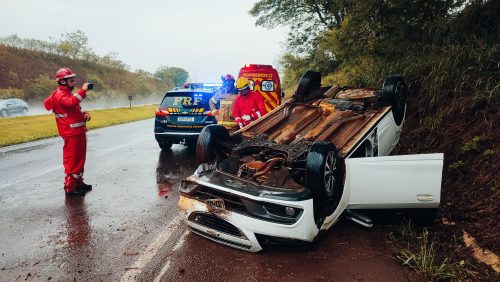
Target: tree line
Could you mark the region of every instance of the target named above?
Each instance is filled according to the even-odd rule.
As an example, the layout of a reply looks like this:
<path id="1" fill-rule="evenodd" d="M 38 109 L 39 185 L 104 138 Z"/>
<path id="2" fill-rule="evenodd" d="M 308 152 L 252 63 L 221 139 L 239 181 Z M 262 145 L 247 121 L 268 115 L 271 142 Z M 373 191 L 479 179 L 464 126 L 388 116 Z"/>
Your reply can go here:
<path id="1" fill-rule="evenodd" d="M 463 0 L 262 0 L 256 2 L 249 13 L 256 18 L 256 25 L 271 28 L 278 26 L 288 26 L 287 50 L 281 58 L 280 63 L 283 70 L 285 87 L 293 87 L 306 69 L 314 69 L 324 73 L 327 82 L 372 86 L 379 85 L 385 76 L 396 73 L 404 74 L 413 85 L 433 93 L 466 92 L 482 93 L 490 96 L 499 91 L 499 75 L 500 47 L 499 43 L 500 11 L 500 1 L 496 0 L 469 1 Z"/>
<path id="2" fill-rule="evenodd" d="M 70 66 L 78 75 L 78 80 L 93 82 L 96 86 L 95 91 L 103 92 L 110 100 L 124 96 L 135 95 L 146 96 L 152 94 L 160 94 L 176 86 L 180 86 L 188 80 L 189 76 L 188 72 L 182 68 L 162 65 L 153 73 L 140 69 L 130 72 L 130 67 L 118 59 L 118 55 L 115 51 L 102 56 L 97 55 L 88 45 L 88 37 L 81 31 L 63 33 L 59 38 L 52 38 L 48 41 L 25 38 L 21 38 L 16 35 L 0 37 L 0 99 L 15 97 L 35 101 L 40 100 L 48 93 L 52 91 L 55 85 L 53 76 L 56 70 L 62 66 Z"/>

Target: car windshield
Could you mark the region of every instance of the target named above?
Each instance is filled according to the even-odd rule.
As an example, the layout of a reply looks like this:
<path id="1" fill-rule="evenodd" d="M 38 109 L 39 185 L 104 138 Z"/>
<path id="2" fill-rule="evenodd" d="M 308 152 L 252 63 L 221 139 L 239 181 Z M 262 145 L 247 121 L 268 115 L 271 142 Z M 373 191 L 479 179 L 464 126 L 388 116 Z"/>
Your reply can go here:
<path id="1" fill-rule="evenodd" d="M 212 96 L 212 93 L 200 92 L 172 92 L 166 94 L 160 106 L 164 108 L 172 107 L 181 109 L 204 108 L 205 110 L 209 110 L 209 100 Z"/>

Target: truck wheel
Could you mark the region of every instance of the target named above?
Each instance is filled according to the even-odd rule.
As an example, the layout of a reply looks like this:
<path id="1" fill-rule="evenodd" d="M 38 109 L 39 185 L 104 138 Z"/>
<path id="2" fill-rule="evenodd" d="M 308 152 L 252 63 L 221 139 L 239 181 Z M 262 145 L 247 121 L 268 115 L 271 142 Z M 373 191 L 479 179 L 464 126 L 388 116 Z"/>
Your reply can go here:
<path id="1" fill-rule="evenodd" d="M 196 152 L 198 163 L 208 163 L 213 161 L 216 156 L 217 142 L 229 138 L 229 134 L 228 130 L 224 127 L 219 125 L 209 125 L 204 127 L 199 136 L 196 146 Z"/>
<path id="2" fill-rule="evenodd" d="M 305 101 L 309 95 L 310 95 L 313 90 L 321 87 L 321 74 L 318 72 L 311 70 L 307 70 L 304 74 L 300 80 L 294 95 L 296 101 Z"/>
<path id="3" fill-rule="evenodd" d="M 398 75 L 394 75 L 386 78 L 382 87 L 382 90 L 377 100 L 378 102 L 387 103 L 391 104 L 393 116 L 395 121 L 396 125 L 400 126 L 403 121 L 405 115 L 406 103 L 406 85 L 402 76 Z"/>
<path id="4" fill-rule="evenodd" d="M 165 142 L 158 142 L 159 146 L 162 150 L 166 150 L 171 149 L 172 145 L 172 142 L 168 141 L 163 141 Z"/>

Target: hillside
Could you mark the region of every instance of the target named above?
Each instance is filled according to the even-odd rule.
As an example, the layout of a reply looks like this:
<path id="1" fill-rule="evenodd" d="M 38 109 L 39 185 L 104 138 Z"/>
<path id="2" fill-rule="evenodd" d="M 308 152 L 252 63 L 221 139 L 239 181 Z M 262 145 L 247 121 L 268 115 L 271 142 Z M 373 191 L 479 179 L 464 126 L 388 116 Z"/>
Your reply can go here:
<path id="1" fill-rule="evenodd" d="M 313 1 L 266 0 L 257 2 L 249 13 L 256 17 L 256 25 L 272 28 L 281 25 L 291 28 L 287 44 L 287 52 L 281 58 L 284 89 L 294 88 L 301 75 L 309 68 L 323 73 L 323 85 L 346 85 L 380 87 L 387 75 L 400 74 L 404 76 L 409 89 L 405 124 L 399 146 L 394 154 L 412 154 L 444 152 L 444 162 L 441 203 L 434 225 L 430 229 L 395 227 L 393 234 L 404 233 L 405 240 L 396 245 L 396 255 L 404 264 L 424 273 L 430 280 L 499 281 L 500 264 L 498 257 L 492 267 L 477 259 L 477 254 L 466 246 L 466 233 L 475 238 L 479 247 L 489 250 L 488 254 L 500 255 L 500 231 L 499 214 L 500 193 L 499 172 L 500 166 L 499 149 L 500 63 L 500 0 L 470 1 L 370 1 L 354 0 L 345 2 Z"/>
<path id="2" fill-rule="evenodd" d="M 61 67 L 65 66 L 69 67 L 78 75 L 77 84 L 89 81 L 94 83 L 94 92 L 100 95 L 92 95 L 90 99 L 101 96 L 109 99 L 122 98 L 132 95 L 136 99 L 145 98 L 152 94 L 160 94 L 173 87 L 172 81 L 158 79 L 149 74 L 144 73 L 138 74 L 123 69 L 115 68 L 79 59 L 73 59 L 43 52 L 12 47 L 0 44 L 0 98 L 16 97 L 31 101 L 41 101 L 55 89 L 54 73 Z"/>

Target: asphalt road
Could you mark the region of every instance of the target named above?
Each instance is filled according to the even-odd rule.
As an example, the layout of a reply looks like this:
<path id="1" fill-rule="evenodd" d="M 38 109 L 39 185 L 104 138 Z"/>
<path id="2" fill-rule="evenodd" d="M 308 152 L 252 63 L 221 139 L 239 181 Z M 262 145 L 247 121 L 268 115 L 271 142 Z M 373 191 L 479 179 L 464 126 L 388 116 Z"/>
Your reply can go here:
<path id="1" fill-rule="evenodd" d="M 175 144 L 171 150 L 161 151 L 154 140 L 152 119 L 88 132 L 88 148 L 85 181 L 93 186 L 93 191 L 80 198 L 66 198 L 63 191 L 62 140 L 57 138 L 0 148 L 0 281 L 32 280 L 153 281 L 306 281 L 402 281 L 417 278 L 394 260 L 384 240 L 385 234 L 376 230 L 366 230 L 348 222 L 341 222 L 315 243 L 297 246 L 267 246 L 263 252 L 256 254 L 235 250 L 212 242 L 188 232 L 183 220 L 184 216 L 177 208 L 179 182 L 196 169 L 196 157 L 188 147 Z"/>

